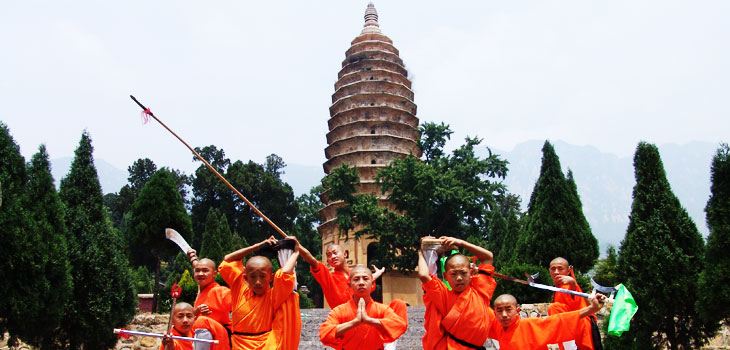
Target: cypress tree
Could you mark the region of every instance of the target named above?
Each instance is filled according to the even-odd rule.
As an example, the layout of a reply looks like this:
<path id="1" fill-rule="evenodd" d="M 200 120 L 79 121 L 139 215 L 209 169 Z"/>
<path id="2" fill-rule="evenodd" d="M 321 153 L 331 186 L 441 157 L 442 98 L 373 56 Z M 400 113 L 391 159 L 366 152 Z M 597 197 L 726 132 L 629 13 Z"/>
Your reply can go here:
<path id="1" fill-rule="evenodd" d="M 492 211 L 492 218 L 489 224 L 488 239 L 489 243 L 488 248 L 494 253 L 494 263 L 495 267 L 500 267 L 509 263 L 513 257 L 516 240 L 519 236 L 521 222 L 520 197 L 513 194 L 507 194 L 497 199 L 497 210 Z"/>
<path id="2" fill-rule="evenodd" d="M 210 207 L 206 220 L 202 237 L 202 241 L 199 256 L 211 259 L 217 263 L 220 263 L 225 254 L 231 252 L 231 235 L 230 228 L 224 227 L 223 228 L 218 212 L 214 209 Z M 225 217 L 224 213 L 222 216 Z"/>
<path id="3" fill-rule="evenodd" d="M 65 220 L 68 228 L 68 248 L 73 277 L 74 291 L 66 307 L 59 335 L 61 347 L 72 349 L 100 349 L 113 347 L 116 342 L 116 337 L 113 333 L 113 328 L 121 327 L 130 321 L 135 313 L 136 301 L 127 258 L 124 254 L 123 241 L 119 234 L 112 228 L 103 206 L 103 198 L 93 159 L 93 149 L 88 132 L 83 132 L 69 174 L 61 180 L 60 197 L 66 208 Z"/>
<path id="4" fill-rule="evenodd" d="M 730 149 L 727 144 L 722 144 L 713 159 L 711 170 L 711 195 L 705 208 L 707 224 L 710 230 L 705 251 L 705 258 L 704 269 L 700 275 L 698 286 L 698 294 L 697 309 L 708 327 L 710 333 L 714 334 L 719 328 L 721 321 L 730 322 L 730 292 L 727 288 L 730 284 L 730 237 Z"/>
<path id="5" fill-rule="evenodd" d="M 631 330 L 622 335 L 620 341 L 624 346 L 636 349 L 661 348 L 699 348 L 703 340 L 702 327 L 694 307 L 697 294 L 697 281 L 702 261 L 703 251 L 702 237 L 686 211 L 672 191 L 656 146 L 641 141 L 637 147 L 634 159 L 636 184 L 633 190 L 633 200 L 629 226 L 619 251 L 617 276 L 631 292 L 639 306 L 639 310 L 632 321 Z"/>
<path id="6" fill-rule="evenodd" d="M 66 303 L 72 292 L 72 281 L 66 241 L 66 228 L 63 216 L 63 208 L 52 178 L 49 159 L 45 146 L 41 145 L 29 164 L 28 171 L 28 188 L 26 194 L 24 207 L 30 211 L 36 230 L 35 236 L 40 238 L 35 247 L 42 259 L 40 267 L 44 278 L 39 280 L 31 281 L 37 285 L 37 302 L 41 305 L 42 311 L 39 315 L 25 314 L 28 322 L 28 328 L 33 332 L 33 336 L 24 338 L 25 343 L 39 345 L 43 337 L 46 344 L 54 342 L 53 330 L 58 327 L 65 308 Z"/>
<path id="7" fill-rule="evenodd" d="M 158 288 L 160 263 L 162 259 L 169 257 L 179 251 L 179 247 L 165 237 L 164 233 L 166 228 L 172 228 L 178 231 L 189 243 L 192 236 L 192 224 L 183 205 L 174 176 L 168 170 L 163 168 L 154 173 L 142 188 L 132 206 L 127 235 L 131 244 L 146 248 L 148 253 L 153 257 L 152 261 L 154 265 L 149 267 L 154 268 L 155 274 L 153 312 L 157 312 L 157 302 L 159 298 Z"/>
<path id="8" fill-rule="evenodd" d="M 593 266 L 599 254 L 597 240 L 593 235 L 582 211 L 582 206 L 577 193 L 577 188 L 572 180 L 572 172 L 569 180 L 564 176 L 557 156 L 552 145 L 547 140 L 542 149 L 543 153 L 541 171 L 531 196 L 522 232 L 515 245 L 514 256 L 511 263 L 526 263 L 539 266 L 547 266 L 550 261 L 556 257 L 561 256 L 569 260 L 577 271 L 586 272 Z"/>
<path id="9" fill-rule="evenodd" d="M 37 344 L 39 334 L 34 331 L 33 326 L 35 318 L 44 316 L 44 306 L 39 299 L 46 280 L 43 271 L 45 257 L 40 245 L 41 238 L 37 231 L 35 223 L 31 220 L 31 212 L 25 208 L 25 198 L 27 178 L 25 162 L 17 145 L 10 134 L 9 129 L 0 122 L 0 185 L 2 189 L 2 209 L 0 213 L 0 254 L 6 262 L 0 272 L 0 296 L 0 335 L 9 332 L 10 336 L 9 344 L 12 346 L 17 343 L 18 338 Z M 51 312 L 51 318 L 57 316 Z"/>

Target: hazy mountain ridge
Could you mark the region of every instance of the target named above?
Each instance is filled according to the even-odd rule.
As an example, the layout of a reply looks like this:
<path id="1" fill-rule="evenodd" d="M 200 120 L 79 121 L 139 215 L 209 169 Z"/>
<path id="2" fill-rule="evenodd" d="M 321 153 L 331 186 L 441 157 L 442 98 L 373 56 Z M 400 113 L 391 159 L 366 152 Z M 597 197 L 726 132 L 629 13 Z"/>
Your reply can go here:
<path id="1" fill-rule="evenodd" d="M 625 234 L 630 214 L 634 181 L 633 156 L 621 157 L 603 152 L 592 146 L 578 146 L 559 141 L 553 141 L 554 146 L 564 172 L 571 168 L 583 205 L 584 213 L 601 246 L 602 255 L 608 243 L 617 247 Z M 707 142 L 692 142 L 682 145 L 672 144 L 660 145 L 659 149 L 667 176 L 674 192 L 695 222 L 701 233 L 705 236 L 709 233 L 705 223 L 704 208 L 709 197 L 711 161 L 719 145 Z M 522 199 L 522 209 L 525 210 L 540 171 L 543 141 L 533 140 L 518 144 L 512 151 L 491 150 L 510 162 L 508 175 L 504 182 L 510 192 L 520 195 Z M 297 196 L 308 193 L 312 187 L 319 185 L 324 173 L 321 165 L 287 164 L 281 178 L 291 186 Z M 116 168 L 102 159 L 96 159 L 95 162 L 104 193 L 116 192 L 127 183 L 127 171 Z M 52 171 L 57 187 L 61 178 L 67 175 L 72 158 L 52 159 Z M 477 150 L 478 155 L 486 156 L 487 151 L 484 147 Z"/>
<path id="2" fill-rule="evenodd" d="M 602 255 L 608 243 L 618 247 L 625 234 L 631 209 L 633 187 L 635 183 L 633 164 L 633 156 L 622 157 L 602 152 L 593 146 L 578 146 L 555 140 L 554 146 L 564 172 L 571 168 L 582 201 L 584 213 L 591 226 L 593 232 L 600 242 Z M 692 142 L 684 145 L 668 144 L 659 146 L 659 151 L 672 189 L 695 222 L 701 233 L 705 236 L 709 233 L 705 223 L 704 209 L 710 192 L 710 168 L 712 159 L 719 145 L 706 142 Z M 504 181 L 510 192 L 520 195 L 522 199 L 522 209 L 525 210 L 540 171 L 543 141 L 532 140 L 519 144 L 512 151 L 492 150 L 510 162 L 508 176 Z"/>

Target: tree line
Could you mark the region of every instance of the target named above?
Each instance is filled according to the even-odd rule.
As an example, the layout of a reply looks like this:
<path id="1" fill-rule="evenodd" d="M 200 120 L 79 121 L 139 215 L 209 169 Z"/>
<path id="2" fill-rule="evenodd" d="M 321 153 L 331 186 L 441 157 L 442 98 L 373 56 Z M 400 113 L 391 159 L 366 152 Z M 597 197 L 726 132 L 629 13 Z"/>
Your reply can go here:
<path id="1" fill-rule="evenodd" d="M 525 273 L 541 272 L 537 282 L 550 284 L 547 263 L 558 255 L 569 259 L 584 290 L 589 290 L 589 275 L 605 286 L 623 283 L 632 292 L 640 308 L 628 333 L 605 341 L 606 348 L 695 348 L 706 342 L 730 316 L 730 293 L 725 291 L 730 270 L 730 184 L 729 148 L 722 143 L 712 161 L 711 195 L 706 210 L 710 234 L 706 243 L 670 187 L 656 146 L 643 142 L 637 146 L 634 159 L 635 184 L 629 226 L 619 248 L 609 247 L 605 258 L 599 260 L 598 244 L 584 215 L 573 172 L 564 173 L 552 144 L 545 141 L 540 174 L 524 211 L 521 197 L 510 193 L 501 181 L 507 176 L 509 163 L 490 151 L 485 159 L 475 155 L 482 140 L 472 137 L 448 154 L 444 148 L 452 133 L 447 124 L 425 123 L 420 126 L 423 160 L 410 156 L 392 162 L 378 173 L 377 179 L 392 208 L 381 207 L 375 195 L 354 193 L 359 181 L 356 169 L 347 165 L 337 168 L 309 193 L 296 197 L 291 187 L 280 179 L 285 161 L 272 153 L 263 164 L 229 160 L 223 150 L 211 145 L 195 150 L 284 231 L 297 237 L 311 252 L 321 253 L 321 239 L 316 230 L 321 193 L 349 204 L 338 209 L 337 220 L 342 237 L 356 228 L 355 235 L 379 239 L 379 247 L 370 258 L 374 264 L 407 273 L 413 270 L 419 238 L 425 235 L 458 237 L 493 250 L 497 272 L 518 277 Z M 169 307 L 169 285 L 178 280 L 183 287 L 183 298 L 193 301 L 196 289 L 188 259 L 162 235 L 166 227 L 175 228 L 203 256 L 220 261 L 224 254 L 277 233 L 202 165 L 191 176 L 167 167 L 158 168 L 150 159 L 138 159 L 129 168 L 128 185 L 103 196 L 94 165 L 90 134 L 83 132 L 71 168 L 56 191 L 45 145 L 26 164 L 6 125 L 0 123 L 0 237 L 5 243 L 0 249 L 9 262 L 1 271 L 0 332 L 11 334 L 10 345 L 19 340 L 44 349 L 110 348 L 117 341 L 110 329 L 128 324 L 135 312 L 137 293 L 152 293 L 159 312 Z M 296 278 L 312 292 L 302 298 L 302 307 L 321 306 L 321 291 L 304 264 L 299 264 Z M 504 281 L 496 293 L 511 293 L 521 300 L 548 302 L 552 294 Z"/>

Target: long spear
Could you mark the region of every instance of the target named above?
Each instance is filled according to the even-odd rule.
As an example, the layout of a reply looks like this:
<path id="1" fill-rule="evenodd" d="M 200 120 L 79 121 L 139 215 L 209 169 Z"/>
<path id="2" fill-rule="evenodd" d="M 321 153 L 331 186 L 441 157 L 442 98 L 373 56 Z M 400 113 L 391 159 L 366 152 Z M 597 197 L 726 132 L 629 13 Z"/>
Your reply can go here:
<path id="1" fill-rule="evenodd" d="M 212 172 L 228 187 L 237 194 L 239 198 L 245 202 L 257 214 L 266 222 L 285 238 L 289 236 L 266 216 L 251 202 L 241 193 L 203 158 L 190 146 L 180 137 L 155 116 L 150 110 L 143 105 L 132 95 L 130 95 L 131 99 L 139 106 L 143 109 L 143 114 L 153 118 L 168 131 L 187 147 L 197 158 L 203 162 L 208 169 Z"/>

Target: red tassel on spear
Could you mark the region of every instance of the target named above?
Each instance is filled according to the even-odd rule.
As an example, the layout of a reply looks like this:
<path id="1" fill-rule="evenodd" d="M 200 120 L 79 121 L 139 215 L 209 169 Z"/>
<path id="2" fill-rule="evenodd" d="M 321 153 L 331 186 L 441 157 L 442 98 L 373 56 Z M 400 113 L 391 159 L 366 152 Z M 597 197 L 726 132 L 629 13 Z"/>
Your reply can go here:
<path id="1" fill-rule="evenodd" d="M 176 281 L 171 288 L 171 296 L 173 301 L 170 313 L 170 317 L 168 321 L 167 334 L 170 334 L 171 326 L 171 322 L 174 315 L 174 311 L 176 304 L 176 300 L 180 297 L 181 293 L 181 287 L 179 287 Z"/>
<path id="2" fill-rule="evenodd" d="M 131 99 L 139 106 L 143 109 L 142 115 L 148 121 L 148 116 L 151 117 L 159 123 L 189 149 L 197 158 L 203 162 L 208 169 L 212 172 L 228 187 L 256 213 L 267 223 L 285 238 L 289 236 L 267 217 L 252 203 L 242 194 L 203 158 L 180 137 L 156 117 L 150 110 L 150 109 L 141 104 L 133 95 L 130 95 Z"/>

